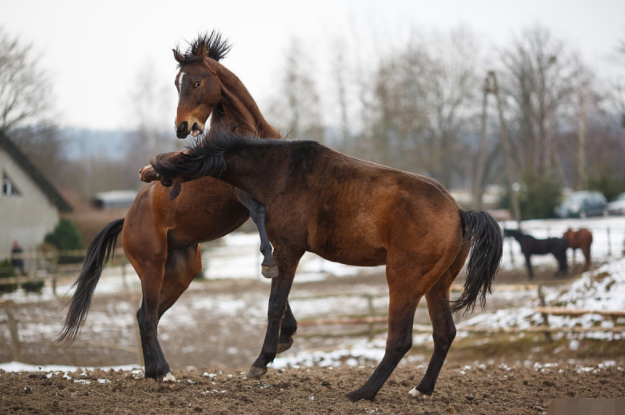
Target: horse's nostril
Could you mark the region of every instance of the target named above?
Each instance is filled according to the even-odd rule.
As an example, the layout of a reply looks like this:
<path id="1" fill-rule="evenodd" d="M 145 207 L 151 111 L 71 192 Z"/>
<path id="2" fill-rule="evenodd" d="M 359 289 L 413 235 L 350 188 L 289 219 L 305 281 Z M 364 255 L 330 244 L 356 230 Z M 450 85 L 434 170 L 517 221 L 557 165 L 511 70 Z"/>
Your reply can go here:
<path id="1" fill-rule="evenodd" d="M 183 121 L 177 128 L 177 132 L 180 133 L 186 133 L 188 130 L 188 125 L 187 121 Z"/>

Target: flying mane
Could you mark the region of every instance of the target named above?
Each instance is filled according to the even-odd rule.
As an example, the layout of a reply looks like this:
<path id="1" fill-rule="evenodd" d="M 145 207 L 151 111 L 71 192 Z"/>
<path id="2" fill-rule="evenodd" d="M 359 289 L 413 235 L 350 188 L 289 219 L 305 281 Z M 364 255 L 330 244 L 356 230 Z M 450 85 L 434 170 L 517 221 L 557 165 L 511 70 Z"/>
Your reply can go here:
<path id="1" fill-rule="evenodd" d="M 187 49 L 183 54 L 179 47 L 173 49 L 175 59 L 179 63 L 179 67 L 188 64 L 204 59 L 204 57 L 208 57 L 218 61 L 224 58 L 229 52 L 232 46 L 226 40 L 222 39 L 222 34 L 213 30 L 210 34 L 206 33 L 198 35 L 198 36 L 193 42 L 189 42 Z"/>
<path id="2" fill-rule="evenodd" d="M 256 145 L 266 145 L 278 146 L 291 144 L 295 141 L 271 140 L 262 140 L 257 137 L 240 136 L 226 130 L 218 128 L 212 128 L 208 137 L 196 142 L 194 146 L 189 146 L 182 152 L 177 153 L 176 157 L 172 160 L 170 154 L 160 154 L 154 159 L 150 161 L 156 172 L 163 177 L 170 178 L 180 175 L 195 173 L 192 177 L 196 178 L 207 175 L 217 176 L 225 170 L 225 153 Z M 298 141 L 300 143 L 308 142 L 306 140 Z"/>

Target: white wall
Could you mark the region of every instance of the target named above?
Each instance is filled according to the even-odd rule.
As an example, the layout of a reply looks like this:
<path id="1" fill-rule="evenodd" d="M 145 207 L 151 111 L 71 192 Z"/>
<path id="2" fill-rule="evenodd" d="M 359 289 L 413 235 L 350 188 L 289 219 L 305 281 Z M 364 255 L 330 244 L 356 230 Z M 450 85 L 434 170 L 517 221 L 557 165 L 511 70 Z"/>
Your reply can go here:
<path id="1" fill-rule="evenodd" d="M 26 252 L 35 250 L 36 246 L 42 243 L 45 235 L 54 229 L 59 220 L 59 210 L 48 198 L 38 186 L 27 174 L 4 150 L 0 147 L 0 182 L 2 178 L 2 173 L 6 172 L 20 193 L 20 195 L 7 196 L 2 193 L 0 187 L 0 259 L 7 258 L 10 254 L 13 241 L 17 240 Z"/>

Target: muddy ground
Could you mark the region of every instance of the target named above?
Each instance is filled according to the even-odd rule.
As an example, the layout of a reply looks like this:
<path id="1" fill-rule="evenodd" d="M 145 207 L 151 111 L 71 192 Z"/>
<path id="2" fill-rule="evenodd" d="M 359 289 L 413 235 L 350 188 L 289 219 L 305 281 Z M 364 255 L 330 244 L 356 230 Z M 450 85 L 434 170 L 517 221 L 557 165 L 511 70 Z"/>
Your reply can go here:
<path id="1" fill-rule="evenodd" d="M 554 398 L 615 398 L 624 396 L 625 345 L 621 341 L 614 342 L 579 339 L 575 348 L 568 347 L 571 339 L 564 336 L 548 340 L 540 333 L 522 336 L 499 335 L 473 336 L 457 339 L 451 349 L 433 397 L 427 401 L 414 401 L 407 393 L 423 376 L 432 348 L 431 342 L 416 343 L 373 402 L 345 403 L 340 400 L 344 394 L 361 386 L 378 362 L 360 359 L 355 366 L 271 369 L 260 381 L 247 379 L 245 373 L 258 353 L 264 336 L 269 285 L 261 281 L 230 281 L 195 282 L 192 287 L 164 317 L 158 330 L 161 345 L 178 381 L 171 385 L 144 379 L 141 371 L 127 372 L 101 371 L 43 376 L 37 373 L 0 373 L 0 413 L 105 413 L 109 414 L 190 413 L 295 414 L 334 413 L 341 414 L 384 413 L 437 414 L 441 413 L 524 414 L 543 413 Z M 22 303 L 17 309 L 24 362 L 38 365 L 55 364 L 81 366 L 121 365 L 137 362 L 137 340 L 134 317 L 138 304 L 136 292 L 95 295 L 86 326 L 73 347 L 62 347 L 52 343 L 66 313 L 61 310 L 67 299 Z M 370 306 L 364 298 L 316 299 L 321 295 L 340 293 L 373 294 L 375 312 L 383 313 L 388 303 L 384 276 L 346 277 L 293 285 L 291 305 L 299 321 L 343 315 L 367 315 Z M 301 326 L 290 354 L 313 350 L 331 350 L 353 339 L 345 334 L 369 331 L 369 326 Z M 521 292 L 513 295 L 495 293 L 488 301 L 488 311 L 515 306 L 536 296 L 536 292 Z M 12 361 L 11 341 L 5 327 L 0 328 L 0 361 Z M 523 272 L 503 272 L 498 277 L 498 284 L 528 282 Z M 427 308 L 419 308 L 415 319 L 417 324 L 429 324 Z M 552 270 L 543 270 L 532 283 L 553 281 Z M 384 325 L 377 327 L 376 340 L 385 338 Z"/>
<path id="2" fill-rule="evenodd" d="M 434 395 L 426 401 L 414 400 L 407 393 L 418 381 L 424 370 L 405 367 L 398 368 L 373 402 L 367 401 L 352 403 L 342 401 L 343 394 L 362 384 L 373 368 L 333 368 L 287 369 L 269 372 L 261 381 L 247 379 L 241 372 L 202 368 L 190 371 L 174 371 L 180 380 L 173 384 L 157 383 L 130 372 L 96 371 L 83 376 L 77 373 L 66 376 L 60 374 L 47 377 L 37 373 L 0 373 L 0 413 L 74 414 L 191 414 L 198 413 L 221 414 L 466 414 L 540 414 L 546 412 L 549 403 L 556 398 L 612 398 L 625 396 L 625 376 L 623 370 L 614 366 L 586 371 L 567 363 L 541 370 L 526 366 L 483 365 L 469 369 L 457 364 L 447 364 L 443 370 Z"/>

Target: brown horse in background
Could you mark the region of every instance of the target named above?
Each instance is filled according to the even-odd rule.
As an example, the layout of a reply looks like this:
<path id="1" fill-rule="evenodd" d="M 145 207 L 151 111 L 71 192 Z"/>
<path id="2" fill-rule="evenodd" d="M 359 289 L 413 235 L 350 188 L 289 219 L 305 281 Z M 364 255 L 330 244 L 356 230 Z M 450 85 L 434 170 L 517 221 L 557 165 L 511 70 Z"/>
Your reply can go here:
<path id="1" fill-rule="evenodd" d="M 164 184 L 172 186 L 171 197 L 188 192 L 179 182 L 202 176 L 216 177 L 243 190 L 264 206 L 267 212 L 266 225 L 279 268 L 279 276 L 272 280 L 266 337 L 260 354 L 249 371 L 248 377 L 259 377 L 266 373 L 268 364 L 275 358 L 280 340 L 280 328 L 296 269 L 302 254 L 310 251 L 328 260 L 350 265 L 371 266 L 386 264 L 386 277 L 389 288 L 388 334 L 385 355 L 376 370 L 361 388 L 346 395 L 348 400 L 373 399 L 412 344 L 414 314 L 420 299 L 425 295 L 433 329 L 434 351 L 423 380 L 409 392 L 412 396 L 431 395 L 456 331 L 451 311 L 474 308 L 479 295 L 483 305 L 501 260 L 503 241 L 501 228 L 487 212 L 463 211 L 444 187 L 432 179 L 349 157 L 312 141 L 259 140 L 213 131 L 210 139 L 185 152 L 160 155 L 152 164 Z M 471 251 L 466 280 L 461 297 L 450 308 L 450 289 Z"/>
<path id="2" fill-rule="evenodd" d="M 585 260 L 584 270 L 587 271 L 590 269 L 591 263 L 591 245 L 593 241 L 593 235 L 588 229 L 582 228 L 577 231 L 574 231 L 570 228 L 564 233 L 563 238 L 568 241 L 569 247 L 573 249 L 573 259 L 575 264 L 575 259 L 576 249 L 581 249 L 583 253 Z"/>
<path id="3" fill-rule="evenodd" d="M 114 250 L 117 237 L 121 232 L 124 251 L 141 280 L 143 295 L 142 304 L 137 314 L 145 363 L 145 377 L 175 381 L 158 342 L 157 327 L 159 319 L 176 301 L 202 269 L 200 242 L 217 239 L 236 230 L 252 215 L 260 230 L 264 272 L 271 276 L 277 269 L 264 228 L 264 208 L 256 202 L 230 185 L 209 176 L 184 185 L 184 195 L 174 201 L 170 200 L 169 190 L 157 182 L 150 183 L 139 192 L 126 217 L 109 223 L 90 244 L 82 271 L 76 283 L 77 287 L 59 340 L 73 341 L 78 334 L 86 318 L 94 290 L 109 256 Z M 214 32 L 209 35 L 198 37 L 184 54 L 175 49 L 174 56 L 180 67 L 175 83 L 179 96 L 176 120 L 177 137 L 197 136 L 203 133 L 207 119 L 212 114 L 211 125 L 218 124 L 241 135 L 280 139 L 280 133 L 266 121 L 246 88 L 238 78 L 219 62 L 227 53 L 231 47 Z M 293 342 L 292 337 L 298 326 L 287 304 L 281 331 L 280 351 L 288 349 Z M 142 170 L 144 180 L 156 179 L 155 173 L 150 168 Z"/>

